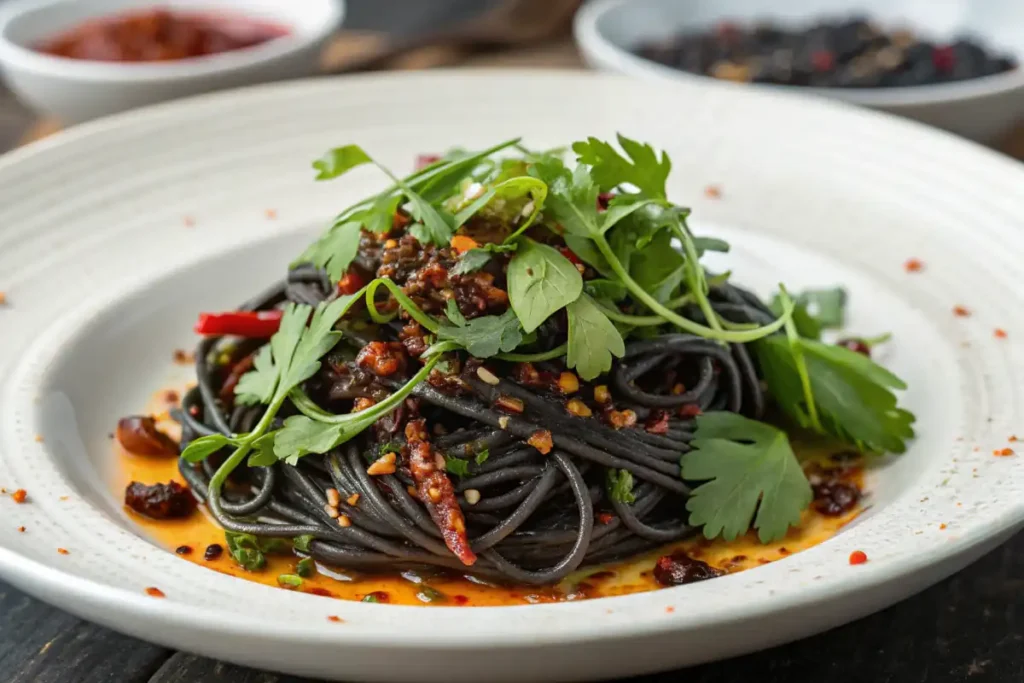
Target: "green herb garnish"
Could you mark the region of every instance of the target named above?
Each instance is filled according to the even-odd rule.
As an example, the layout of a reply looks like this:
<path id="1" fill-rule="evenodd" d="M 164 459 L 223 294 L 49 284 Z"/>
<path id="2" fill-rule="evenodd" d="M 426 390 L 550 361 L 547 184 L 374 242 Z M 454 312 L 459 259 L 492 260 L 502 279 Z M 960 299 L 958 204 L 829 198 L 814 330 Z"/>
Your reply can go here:
<path id="1" fill-rule="evenodd" d="M 277 577 L 277 581 L 280 586 L 290 588 L 299 588 L 303 583 L 303 579 L 300 575 L 292 574 L 282 574 Z"/>
<path id="2" fill-rule="evenodd" d="M 760 540 L 765 543 L 785 537 L 789 527 L 798 523 L 802 512 L 811 503 L 812 491 L 784 432 L 770 425 L 733 413 L 711 412 L 696 417 L 697 428 L 691 451 L 681 457 L 683 479 L 706 482 L 695 489 L 687 503 L 691 525 L 703 525 L 704 536 L 710 539 L 720 535 L 730 541 L 747 532 L 752 522 Z"/>
<path id="3" fill-rule="evenodd" d="M 468 461 L 449 455 L 444 456 L 446 466 L 446 470 L 449 474 L 453 474 L 460 477 L 464 477 L 468 475 Z"/>
<path id="4" fill-rule="evenodd" d="M 628 470 L 622 469 L 618 470 L 614 469 L 608 469 L 606 477 L 606 487 L 609 497 L 616 502 L 627 504 L 631 504 L 636 502 L 636 498 L 633 492 L 634 482 L 633 476 Z"/>
<path id="5" fill-rule="evenodd" d="M 314 575 L 316 571 L 315 563 L 313 559 L 308 557 L 298 560 L 296 567 L 296 573 L 299 577 L 308 578 Z"/>

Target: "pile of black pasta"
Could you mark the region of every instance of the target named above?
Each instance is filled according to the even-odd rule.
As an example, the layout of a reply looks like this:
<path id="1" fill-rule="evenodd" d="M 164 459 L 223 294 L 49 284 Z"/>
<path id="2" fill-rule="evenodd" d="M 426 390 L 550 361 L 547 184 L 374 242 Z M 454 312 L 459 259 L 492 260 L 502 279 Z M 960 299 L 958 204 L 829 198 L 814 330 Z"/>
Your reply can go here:
<path id="1" fill-rule="evenodd" d="M 963 38 L 948 44 L 934 43 L 906 30 L 885 31 L 873 22 L 860 18 L 839 21 L 822 21 L 806 28 L 788 28 L 772 23 L 760 23 L 747 27 L 731 22 L 722 22 L 707 31 L 680 34 L 667 41 L 645 43 L 636 49 L 638 55 L 680 70 L 731 81 L 826 88 L 889 88 L 941 84 L 1000 74 L 1016 68 L 1017 64 L 1013 57 L 997 53 L 971 39 Z"/>
<path id="2" fill-rule="evenodd" d="M 303 552 L 322 562 L 350 571 L 366 572 L 429 568 L 469 573 L 478 578 L 528 584 L 554 584 L 578 569 L 634 555 L 695 534 L 685 507 L 690 490 L 679 474 L 679 458 L 693 437 L 694 416 L 702 411 L 723 410 L 760 417 L 766 403 L 755 361 L 745 344 L 722 345 L 690 334 L 667 334 L 628 343 L 625 354 L 601 380 L 615 406 L 636 418 L 630 427 L 614 428 L 600 418 L 596 386 L 582 382 L 578 394 L 595 412 L 584 417 L 567 413 L 564 398 L 523 382 L 515 363 L 488 363 L 496 376 L 478 373 L 479 362 L 464 357 L 459 392 L 425 381 L 415 388 L 412 399 L 359 437 L 323 455 L 306 455 L 295 467 L 281 463 L 268 467 L 241 468 L 219 500 L 209 500 L 209 483 L 221 461 L 214 456 L 196 464 L 180 460 L 180 472 L 223 529 L 265 538 L 311 537 Z M 426 421 L 434 451 L 465 463 L 465 473 L 453 479 L 477 562 L 465 568 L 448 549 L 422 503 L 409 490 L 414 481 L 404 468 L 383 476 L 369 476 L 366 467 L 384 451 L 402 450 L 409 410 Z M 241 358 L 253 351 L 254 345 L 211 336 L 201 343 L 196 354 L 197 385 L 182 401 L 183 450 L 196 436 L 249 432 L 264 410 L 261 406 L 233 406 L 223 398 L 225 376 L 215 360 L 225 355 Z M 397 339 L 397 328 L 384 325 L 374 329 L 350 330 L 306 386 L 332 410 L 342 411 L 362 394 L 359 383 L 338 385 L 335 367 L 346 365 L 345 355 L 371 339 Z M 241 306 L 249 311 L 271 309 L 286 301 L 314 304 L 327 299 L 334 290 L 324 271 L 303 264 L 291 270 L 286 281 Z M 727 283 L 711 288 L 711 306 L 732 322 L 763 324 L 774 316 L 754 294 Z M 627 470 L 636 482 L 628 501 L 610 496 L 607 477 Z M 342 527 L 325 509 L 332 490 L 342 493 L 338 507 L 352 523 Z M 531 438 L 541 429 L 554 441 L 549 452 L 539 452 Z M 496 411 L 501 398 L 521 403 L 521 411 Z M 538 371 L 564 372 L 564 360 L 537 365 Z M 698 320 L 700 311 L 687 311 Z"/>

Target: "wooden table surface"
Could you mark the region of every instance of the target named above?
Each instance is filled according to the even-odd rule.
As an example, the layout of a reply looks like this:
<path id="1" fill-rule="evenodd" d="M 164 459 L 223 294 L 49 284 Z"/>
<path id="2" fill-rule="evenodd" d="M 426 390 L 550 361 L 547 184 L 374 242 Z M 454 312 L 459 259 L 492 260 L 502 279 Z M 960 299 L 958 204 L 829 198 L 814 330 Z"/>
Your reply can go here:
<path id="1" fill-rule="evenodd" d="M 1024 683 L 1024 533 L 1019 536 L 957 575 L 885 611 L 821 635 L 745 657 L 678 672 L 631 679 L 635 683 L 668 683 L 684 679 L 689 683 L 867 683 Z M 27 596 L 0 582 L 0 681 L 24 683 L 315 683 L 305 679 L 253 670 L 163 648 L 87 623 Z M 571 67 L 580 63 L 572 47 L 562 41 L 521 51 L 461 60 L 472 65 L 552 66 Z M 35 120 L 0 92 L 0 148 L 47 135 L 60 128 L 53 122 Z M 450 63 L 452 55 L 441 48 L 397 66 L 417 68 Z M 998 146 L 1005 152 L 1024 159 L 1024 128 Z M 358 36 L 336 46 L 332 59 L 341 60 L 357 40 L 380 40 L 374 36 Z"/>

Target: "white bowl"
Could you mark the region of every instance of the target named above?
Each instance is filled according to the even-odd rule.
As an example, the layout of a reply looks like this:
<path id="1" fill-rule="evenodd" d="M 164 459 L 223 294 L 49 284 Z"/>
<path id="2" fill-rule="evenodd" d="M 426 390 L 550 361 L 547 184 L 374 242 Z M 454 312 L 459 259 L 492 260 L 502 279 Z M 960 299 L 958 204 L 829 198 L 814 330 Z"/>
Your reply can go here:
<path id="1" fill-rule="evenodd" d="M 0 8 L 0 62 L 7 85 L 22 101 L 43 113 L 55 116 L 65 123 L 76 123 L 139 106 L 213 90 L 308 75 L 316 71 L 321 49 L 343 21 L 344 0 L 176 0 L 7 0 Z M 115 63 L 69 59 L 44 54 L 32 48 L 40 41 L 74 27 L 87 20 L 154 6 L 205 12 L 224 12 L 288 26 L 290 34 L 253 47 L 204 57 L 161 63 Z"/>
<path id="2" fill-rule="evenodd" d="M 575 38 L 589 66 L 651 80 L 670 81 L 690 81 L 710 78 L 670 68 L 633 54 L 633 50 L 646 41 L 667 39 L 681 31 L 705 29 L 725 19 L 743 22 L 767 19 L 789 26 L 806 25 L 823 18 L 840 18 L 857 14 L 873 19 L 890 28 L 905 27 L 930 40 L 947 41 L 966 34 L 982 40 L 987 47 L 1010 54 L 1024 63 L 1024 1 L 1007 0 L 919 2 L 912 0 L 796 0 L 768 5 L 759 0 L 595 0 L 582 7 L 575 20 Z M 819 88 L 767 85 L 747 86 L 817 94 L 909 117 L 979 141 L 991 141 L 1008 132 L 1014 124 L 1024 119 L 1024 67 L 1002 74 L 947 84 L 892 88 Z"/>

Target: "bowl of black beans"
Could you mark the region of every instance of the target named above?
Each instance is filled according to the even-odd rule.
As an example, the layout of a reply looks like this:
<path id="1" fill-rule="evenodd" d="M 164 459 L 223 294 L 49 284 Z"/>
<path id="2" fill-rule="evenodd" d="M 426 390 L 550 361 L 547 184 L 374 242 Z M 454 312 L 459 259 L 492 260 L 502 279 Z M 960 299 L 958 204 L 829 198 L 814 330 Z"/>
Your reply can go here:
<path id="1" fill-rule="evenodd" d="M 930 3 L 896 0 L 849 3 L 820 0 L 788 0 L 769 9 L 765 3 L 741 0 L 597 0 L 586 4 L 576 17 L 575 34 L 582 53 L 591 66 L 643 78 L 670 81 L 701 79 L 826 96 L 907 116 L 982 141 L 994 140 L 1024 118 L 1024 0 L 947 1 Z"/>

